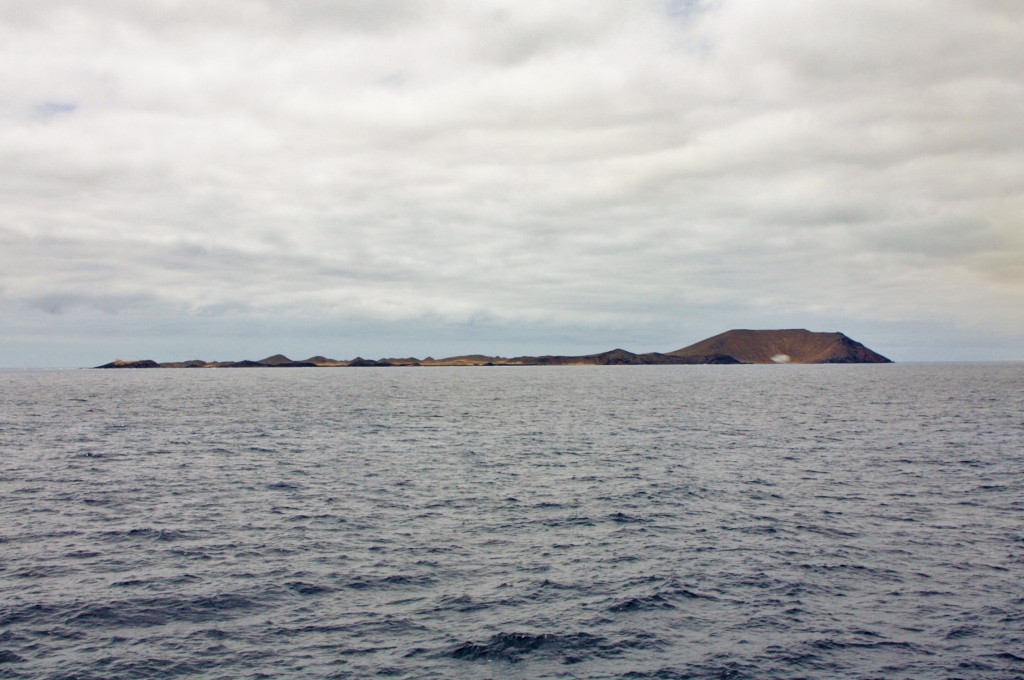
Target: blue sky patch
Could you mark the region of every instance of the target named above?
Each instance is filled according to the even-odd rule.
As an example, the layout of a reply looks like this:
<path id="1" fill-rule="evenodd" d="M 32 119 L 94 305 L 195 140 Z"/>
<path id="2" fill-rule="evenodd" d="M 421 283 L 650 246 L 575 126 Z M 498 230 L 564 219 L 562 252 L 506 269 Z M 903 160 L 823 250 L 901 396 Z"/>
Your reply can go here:
<path id="1" fill-rule="evenodd" d="M 78 105 L 72 102 L 56 101 L 46 101 L 36 105 L 33 110 L 35 117 L 44 119 L 48 119 L 57 116 L 72 113 L 77 110 Z"/>

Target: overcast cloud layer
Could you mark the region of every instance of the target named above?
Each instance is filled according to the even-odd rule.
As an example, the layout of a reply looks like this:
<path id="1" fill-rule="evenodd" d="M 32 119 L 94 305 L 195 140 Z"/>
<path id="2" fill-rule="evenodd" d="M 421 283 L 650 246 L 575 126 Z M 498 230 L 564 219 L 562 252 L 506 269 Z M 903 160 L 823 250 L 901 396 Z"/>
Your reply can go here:
<path id="1" fill-rule="evenodd" d="M 669 351 L 732 327 L 838 329 L 897 360 L 1024 358 L 1024 5 L 1015 0 L 789 0 L 518 2 L 376 0 L 0 1 L 0 366 L 91 365 L 120 357 L 165 360 L 258 358 L 280 350 L 295 358 L 485 353 L 582 353 L 622 346 L 635 351 Z"/>

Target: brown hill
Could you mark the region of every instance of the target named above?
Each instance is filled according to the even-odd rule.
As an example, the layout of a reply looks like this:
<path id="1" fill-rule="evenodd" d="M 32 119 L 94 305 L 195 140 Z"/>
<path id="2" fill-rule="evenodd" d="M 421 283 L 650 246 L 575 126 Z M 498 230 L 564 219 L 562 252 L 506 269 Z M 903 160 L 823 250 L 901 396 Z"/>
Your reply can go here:
<path id="1" fill-rule="evenodd" d="M 293 363 L 293 361 L 283 354 L 276 354 L 258 361 L 258 363 L 270 366 L 280 365 Z"/>
<path id="2" fill-rule="evenodd" d="M 726 332 L 667 354 L 683 357 L 722 354 L 731 356 L 743 362 L 764 364 L 777 363 L 889 363 L 890 360 L 839 332 L 813 332 L 803 329 L 773 330 L 755 330 L 739 329 Z"/>

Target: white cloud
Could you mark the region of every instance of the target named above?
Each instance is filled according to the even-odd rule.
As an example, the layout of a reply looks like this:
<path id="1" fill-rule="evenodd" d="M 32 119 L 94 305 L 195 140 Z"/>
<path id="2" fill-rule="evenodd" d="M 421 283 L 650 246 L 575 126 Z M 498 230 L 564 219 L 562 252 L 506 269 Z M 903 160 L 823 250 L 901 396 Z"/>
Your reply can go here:
<path id="1" fill-rule="evenodd" d="M 669 336 L 687 325 L 713 333 L 728 325 L 833 323 L 838 329 L 883 329 L 895 345 L 919 332 L 943 327 L 953 344 L 983 326 L 1005 340 L 993 356 L 1017 356 L 1024 333 L 1024 224 L 1024 83 L 1024 9 L 1010 2 L 837 2 L 728 0 L 712 3 L 294 2 L 0 2 L 0 312 L 38 327 L 86 308 L 119 324 L 146 307 L 186 334 L 211 315 L 256 324 L 284 313 L 328 324 L 415 323 L 429 337 L 431 321 L 502 328 L 521 323 L 535 329 L 537 344 L 571 327 L 598 342 L 658 341 L 661 350 L 700 338 Z"/>

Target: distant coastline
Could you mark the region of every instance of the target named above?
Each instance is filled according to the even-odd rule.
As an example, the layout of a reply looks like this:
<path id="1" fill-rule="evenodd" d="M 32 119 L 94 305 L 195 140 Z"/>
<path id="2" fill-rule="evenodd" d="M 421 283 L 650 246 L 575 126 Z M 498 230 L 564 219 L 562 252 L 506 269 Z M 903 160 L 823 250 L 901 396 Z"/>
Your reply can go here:
<path id="1" fill-rule="evenodd" d="M 765 330 L 734 329 L 671 352 L 634 353 L 620 348 L 596 354 L 574 356 L 552 355 L 506 357 L 477 354 L 457 356 L 439 359 L 395 358 L 338 360 L 319 355 L 302 360 L 293 360 L 282 354 L 276 354 L 260 360 L 208 361 L 197 359 L 161 363 L 150 359 L 134 360 L 119 359 L 96 367 L 103 369 L 334 367 L 542 366 L 599 365 L 810 364 L 841 363 L 892 363 L 888 359 L 840 332 L 814 332 L 803 329 Z"/>

